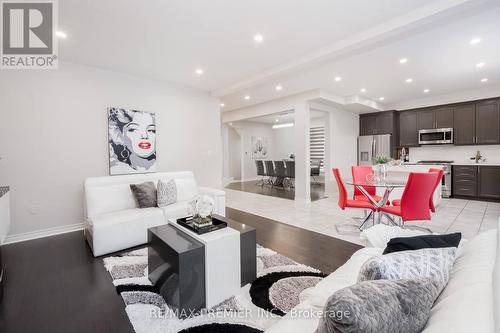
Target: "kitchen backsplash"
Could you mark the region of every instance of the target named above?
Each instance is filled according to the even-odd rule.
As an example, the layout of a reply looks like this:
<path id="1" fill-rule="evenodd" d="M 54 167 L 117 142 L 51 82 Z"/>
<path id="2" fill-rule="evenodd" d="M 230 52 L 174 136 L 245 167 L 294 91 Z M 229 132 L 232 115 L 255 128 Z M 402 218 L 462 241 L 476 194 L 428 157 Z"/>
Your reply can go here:
<path id="1" fill-rule="evenodd" d="M 410 148 L 409 151 L 410 162 L 416 162 L 422 160 L 451 160 L 458 163 L 469 162 L 470 157 L 474 156 L 478 150 L 480 151 L 482 156 L 486 159 L 486 163 L 490 162 L 499 163 L 500 161 L 500 145 L 489 145 L 467 146 L 441 145 L 432 145 Z"/>

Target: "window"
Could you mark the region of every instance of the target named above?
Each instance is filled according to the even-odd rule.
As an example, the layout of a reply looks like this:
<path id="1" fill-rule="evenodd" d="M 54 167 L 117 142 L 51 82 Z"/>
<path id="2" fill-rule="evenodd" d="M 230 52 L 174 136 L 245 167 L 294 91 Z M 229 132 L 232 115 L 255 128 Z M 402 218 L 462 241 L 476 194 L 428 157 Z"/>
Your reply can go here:
<path id="1" fill-rule="evenodd" d="M 324 125 L 319 127 L 310 127 L 310 156 L 311 164 L 315 164 L 312 162 L 315 160 L 321 160 L 320 169 L 322 172 L 324 168 L 325 148 L 325 129 Z"/>

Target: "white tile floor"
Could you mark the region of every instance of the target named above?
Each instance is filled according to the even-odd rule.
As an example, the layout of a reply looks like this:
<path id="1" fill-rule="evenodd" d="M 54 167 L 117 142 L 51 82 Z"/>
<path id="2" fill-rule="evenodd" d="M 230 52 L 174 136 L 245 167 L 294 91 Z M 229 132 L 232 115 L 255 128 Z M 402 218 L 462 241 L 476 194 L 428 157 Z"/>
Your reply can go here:
<path id="1" fill-rule="evenodd" d="M 294 201 L 240 191 L 226 189 L 226 206 L 275 220 L 360 244 L 359 232 L 341 233 L 336 232 L 335 224 L 353 223 L 352 216 L 363 216 L 363 211 L 352 209 L 343 211 L 337 206 L 337 197 L 331 197 L 313 202 L 309 204 L 301 204 Z M 443 199 L 438 207 L 436 213 L 432 215 L 432 220 L 421 222 L 408 222 L 416 225 L 425 226 L 438 233 L 461 231 L 464 238 L 470 239 L 476 234 L 485 230 L 497 228 L 498 219 L 500 215 L 500 203 L 495 203 L 457 199 Z"/>

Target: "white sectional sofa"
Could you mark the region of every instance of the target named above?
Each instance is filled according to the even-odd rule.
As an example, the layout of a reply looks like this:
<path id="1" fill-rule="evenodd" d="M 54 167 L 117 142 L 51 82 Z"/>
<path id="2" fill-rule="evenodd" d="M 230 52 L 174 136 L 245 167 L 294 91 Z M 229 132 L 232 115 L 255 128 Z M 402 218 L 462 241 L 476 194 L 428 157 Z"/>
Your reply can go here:
<path id="1" fill-rule="evenodd" d="M 85 194 L 85 235 L 95 257 L 147 243 L 147 228 L 168 223 L 168 219 L 182 217 L 187 215 L 187 203 L 198 195 L 210 195 L 215 201 L 214 213 L 225 216 L 225 195 L 224 191 L 197 186 L 194 176 L 191 172 L 172 172 L 170 173 L 154 173 L 90 178 L 86 179 L 84 184 Z M 151 181 L 156 184 L 159 179 L 169 180 L 174 178 L 177 189 L 177 202 L 164 208 L 148 208 L 138 209 L 129 185 Z"/>
<path id="2" fill-rule="evenodd" d="M 500 234 L 497 230 L 489 230 L 464 243 L 459 250 L 447 285 L 433 306 L 431 314 L 423 333 L 500 333 L 500 245 L 498 241 Z M 366 247 L 358 251 L 342 266 L 324 279 L 313 288 L 305 290 L 301 295 L 301 303 L 297 306 L 281 320 L 267 330 L 266 333 L 314 333 L 320 320 L 315 314 L 322 310 L 330 295 L 338 290 L 356 283 L 359 271 L 363 263 L 370 258 L 383 253 L 383 248 Z"/>

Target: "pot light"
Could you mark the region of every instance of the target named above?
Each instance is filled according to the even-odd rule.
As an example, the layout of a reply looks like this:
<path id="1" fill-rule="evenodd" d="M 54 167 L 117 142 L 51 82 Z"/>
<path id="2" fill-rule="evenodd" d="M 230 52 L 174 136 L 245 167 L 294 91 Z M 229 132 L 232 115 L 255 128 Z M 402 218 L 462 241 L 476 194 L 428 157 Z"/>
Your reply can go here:
<path id="1" fill-rule="evenodd" d="M 365 93 L 367 90 L 364 88 L 360 89 L 361 94 L 362 93 Z"/>
<path id="2" fill-rule="evenodd" d="M 220 107 L 222 108 L 226 105 L 224 103 L 220 103 Z"/>
<path id="3" fill-rule="evenodd" d="M 488 78 L 484 78 L 480 80 L 483 84 L 484 83 L 488 82 Z"/>
<path id="4" fill-rule="evenodd" d="M 469 43 L 472 45 L 475 45 L 481 42 L 481 38 L 477 38 L 479 37 L 471 39 Z"/>
<path id="5" fill-rule="evenodd" d="M 408 78 L 404 81 L 407 83 L 412 83 L 413 81 L 413 79 L 412 78 Z"/>
<path id="6" fill-rule="evenodd" d="M 378 99 L 381 101 L 385 100 L 385 97 L 379 97 Z"/>
<path id="7" fill-rule="evenodd" d="M 63 39 L 67 38 L 67 34 L 65 32 L 61 31 L 56 31 L 55 34 L 58 37 Z"/>
<path id="8" fill-rule="evenodd" d="M 255 36 L 254 34 L 253 40 L 254 38 L 254 42 L 259 43 L 261 43 L 262 42 L 264 38 L 262 34 L 256 34 Z"/>
<path id="9" fill-rule="evenodd" d="M 285 128 L 289 127 L 293 127 L 294 125 L 294 123 L 283 123 L 281 124 L 276 124 L 271 127 L 274 129 Z"/>
<path id="10" fill-rule="evenodd" d="M 244 98 L 246 100 L 250 100 L 251 97 L 249 95 L 245 95 Z"/>
<path id="11" fill-rule="evenodd" d="M 281 85 L 277 85 L 275 88 L 275 90 L 280 91 L 283 89 Z"/>
<path id="12" fill-rule="evenodd" d="M 279 122 L 279 119 L 277 118 L 276 117 L 275 122 Z"/>
<path id="13" fill-rule="evenodd" d="M 334 79 L 335 82 L 340 82 L 342 79 L 342 77 L 338 76 L 337 75 Z"/>
<path id="14" fill-rule="evenodd" d="M 480 62 L 476 64 L 477 69 L 478 68 L 481 68 L 485 66 L 485 63 L 484 62 Z"/>
<path id="15" fill-rule="evenodd" d="M 195 71 L 195 72 L 197 75 L 201 75 L 205 73 L 204 72 L 203 69 L 199 68 L 198 67 Z"/>
<path id="16" fill-rule="evenodd" d="M 408 61 L 408 59 L 406 58 L 401 58 L 400 60 L 399 58 L 399 63 L 402 64 L 406 64 Z"/>
<path id="17" fill-rule="evenodd" d="M 424 88 L 423 93 L 429 93 L 430 91 L 430 89 L 425 89 Z"/>

